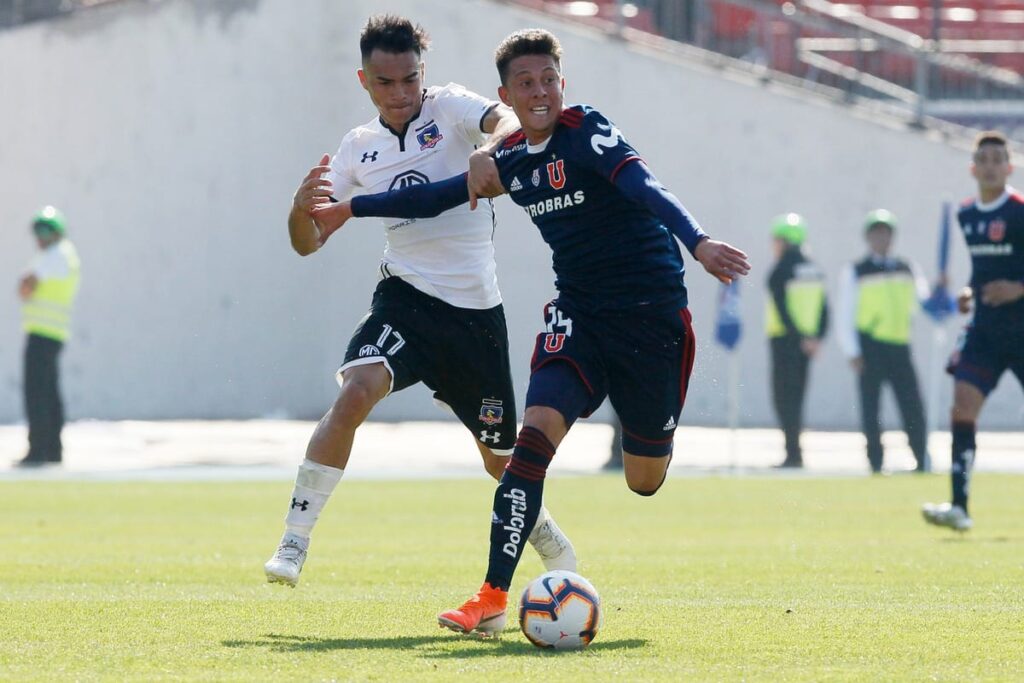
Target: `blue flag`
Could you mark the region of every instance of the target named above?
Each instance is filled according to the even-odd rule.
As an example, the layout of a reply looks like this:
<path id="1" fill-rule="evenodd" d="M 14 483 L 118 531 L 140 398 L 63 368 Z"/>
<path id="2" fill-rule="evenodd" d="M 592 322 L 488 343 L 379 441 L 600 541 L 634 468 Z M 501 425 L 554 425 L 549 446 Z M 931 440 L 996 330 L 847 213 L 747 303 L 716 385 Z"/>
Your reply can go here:
<path id="1" fill-rule="evenodd" d="M 727 285 L 723 283 L 720 291 L 718 315 L 716 325 L 715 338 L 717 342 L 728 350 L 733 350 L 739 343 L 742 333 L 742 324 L 740 314 L 739 279 L 733 279 L 732 283 Z"/>
<path id="2" fill-rule="evenodd" d="M 956 303 L 949 293 L 946 287 L 942 285 L 936 285 L 930 296 L 922 305 L 925 312 L 935 321 L 940 323 L 956 311 Z M 950 216 L 951 208 L 949 202 L 944 202 L 940 226 L 940 236 L 938 256 L 938 270 L 943 279 L 947 276 L 949 252 L 950 246 Z"/>

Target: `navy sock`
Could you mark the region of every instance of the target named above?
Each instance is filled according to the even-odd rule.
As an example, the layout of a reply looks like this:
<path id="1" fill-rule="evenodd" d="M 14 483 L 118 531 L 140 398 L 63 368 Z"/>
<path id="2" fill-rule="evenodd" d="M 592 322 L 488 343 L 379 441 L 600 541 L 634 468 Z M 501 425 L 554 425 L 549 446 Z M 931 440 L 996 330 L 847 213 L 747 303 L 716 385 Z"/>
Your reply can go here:
<path id="1" fill-rule="evenodd" d="M 954 421 L 952 427 L 952 460 L 951 465 L 952 503 L 963 508 L 966 513 L 969 492 L 971 472 L 973 466 L 976 446 L 975 442 L 976 426 L 974 422 L 962 422 Z"/>
<path id="2" fill-rule="evenodd" d="M 489 563 L 485 581 L 493 587 L 508 590 L 528 537 L 537 521 L 542 503 L 544 476 L 556 449 L 540 430 L 530 427 L 524 427 L 519 434 L 513 454 L 496 490 L 493 505 Z"/>

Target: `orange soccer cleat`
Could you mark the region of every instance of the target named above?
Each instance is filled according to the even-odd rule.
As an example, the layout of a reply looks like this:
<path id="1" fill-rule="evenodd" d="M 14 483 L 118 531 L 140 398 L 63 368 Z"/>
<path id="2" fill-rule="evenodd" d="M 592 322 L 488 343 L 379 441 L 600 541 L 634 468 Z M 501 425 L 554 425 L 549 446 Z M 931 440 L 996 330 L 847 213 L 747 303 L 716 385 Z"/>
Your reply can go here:
<path id="1" fill-rule="evenodd" d="M 476 594 L 457 609 L 444 612 L 438 616 L 439 625 L 460 633 L 474 635 L 487 638 L 499 636 L 506 622 L 507 591 L 496 588 L 485 582 Z"/>

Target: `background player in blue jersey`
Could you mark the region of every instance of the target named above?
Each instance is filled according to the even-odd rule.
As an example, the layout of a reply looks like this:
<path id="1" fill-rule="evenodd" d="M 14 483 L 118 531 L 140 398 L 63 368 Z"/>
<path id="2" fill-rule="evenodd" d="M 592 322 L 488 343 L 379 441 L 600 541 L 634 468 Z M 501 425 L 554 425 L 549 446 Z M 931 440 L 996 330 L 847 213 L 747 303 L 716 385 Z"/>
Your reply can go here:
<path id="1" fill-rule="evenodd" d="M 657 180 L 617 127 L 588 105 L 564 108 L 559 41 L 549 32 L 533 29 L 511 34 L 496 50 L 501 100 L 513 108 L 522 126 L 494 155 L 502 181 L 513 201 L 527 212 L 552 250 L 558 297 L 544 307 L 544 330 L 537 336 L 523 426 L 494 498 L 488 571 L 481 591 L 459 608 L 439 615 L 440 624 L 459 632 L 494 633 L 504 625 L 507 593 L 525 541 L 524 530 L 532 527 L 539 511 L 546 471 L 556 449 L 576 419 L 590 415 L 608 397 L 623 423 L 624 474 L 629 488 L 643 496 L 653 495 L 663 483 L 672 452 L 673 436 L 685 398 L 695 351 L 678 238 L 709 273 L 726 282 L 750 270 L 745 254 L 727 244 L 709 239 L 678 201 Z M 446 181 L 363 197 L 316 211 L 323 235 L 328 235 L 352 215 L 428 216 L 469 199 L 465 179 L 459 175 Z"/>
<path id="2" fill-rule="evenodd" d="M 971 171 L 978 183 L 978 197 L 965 202 L 958 213 L 958 220 L 971 256 L 972 272 L 970 284 L 959 296 L 960 311 L 965 313 L 974 311 L 948 368 L 955 378 L 952 417 L 952 502 L 924 505 L 921 512 L 929 523 L 964 531 L 974 526 L 967 509 L 971 471 L 975 456 L 976 421 L 987 396 L 995 387 L 1004 371 L 1011 370 L 1024 387 L 1024 228 L 1024 196 L 1007 186 L 1007 179 L 1012 170 L 1006 137 L 997 132 L 985 132 L 977 138 Z"/>

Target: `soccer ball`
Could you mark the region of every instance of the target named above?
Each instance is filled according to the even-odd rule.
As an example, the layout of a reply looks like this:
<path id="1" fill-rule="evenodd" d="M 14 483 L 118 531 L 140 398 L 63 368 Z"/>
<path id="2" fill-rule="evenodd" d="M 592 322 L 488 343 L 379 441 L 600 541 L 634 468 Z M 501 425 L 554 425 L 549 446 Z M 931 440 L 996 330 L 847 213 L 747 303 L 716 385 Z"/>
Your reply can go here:
<path id="1" fill-rule="evenodd" d="M 564 570 L 556 570 L 547 572 L 531 582 L 522 593 L 519 609 L 519 622 L 524 635 L 535 645 L 544 648 L 567 649 L 581 649 L 587 647 L 595 637 L 601 624 L 600 597 L 591 583 L 580 575 Z"/>

